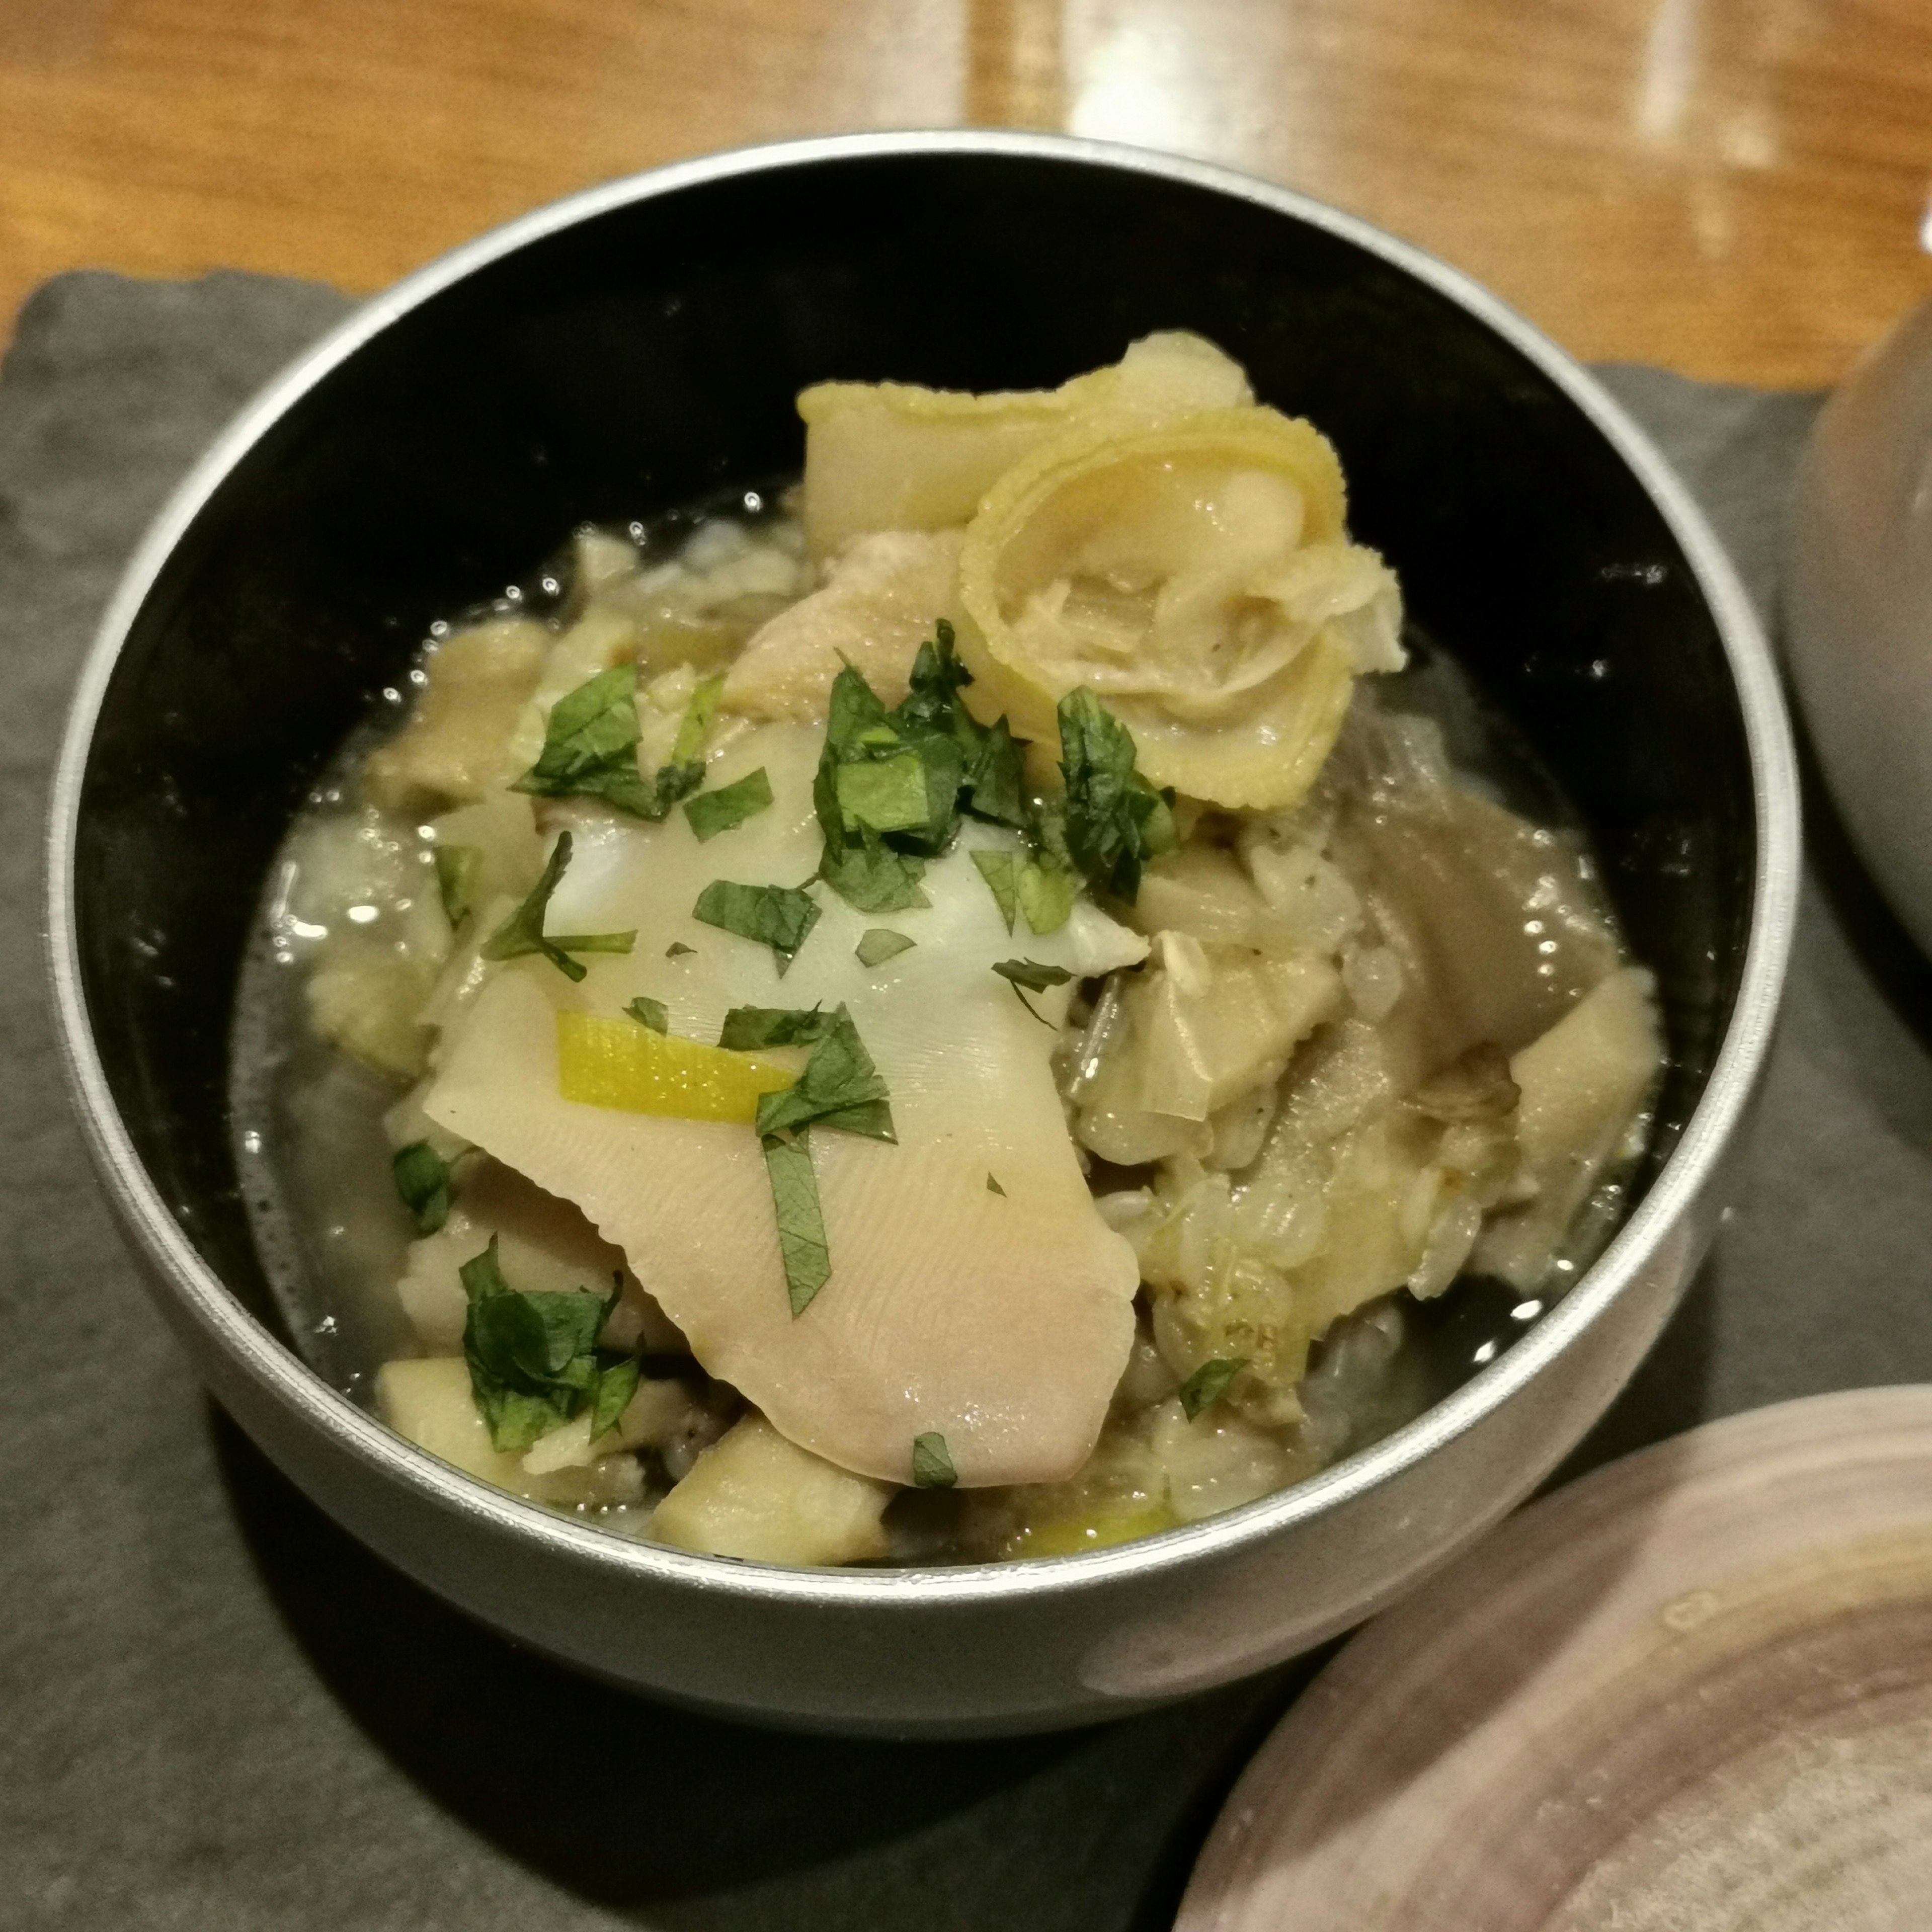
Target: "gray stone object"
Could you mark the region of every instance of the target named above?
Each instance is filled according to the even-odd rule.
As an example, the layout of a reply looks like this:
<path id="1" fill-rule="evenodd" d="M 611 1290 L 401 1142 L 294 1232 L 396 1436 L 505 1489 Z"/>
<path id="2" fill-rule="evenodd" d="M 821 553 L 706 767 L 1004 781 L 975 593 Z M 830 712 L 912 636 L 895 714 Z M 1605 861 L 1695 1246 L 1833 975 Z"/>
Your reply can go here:
<path id="1" fill-rule="evenodd" d="M 665 1709 L 586 1682 L 483 1631 L 368 1556 L 296 1493 L 202 1397 L 123 1257 L 66 1111 L 40 982 L 38 862 L 45 790 L 67 694 L 99 610 L 146 522 L 217 428 L 259 384 L 348 306 L 328 289 L 231 273 L 166 284 L 87 272 L 50 284 L 28 304 L 0 376 L 0 782 L 5 1189 L 0 1194 L 0 1924 L 148 1932 L 382 1932 L 401 1927 L 497 1932 L 620 1926 L 926 1932 L 1164 1928 L 1220 1796 L 1308 1671 L 1306 1663 L 1106 1730 L 1009 1742 L 901 1747 L 769 1735 Z M 1786 1012 L 1732 1222 L 1671 1328 L 1572 1469 L 1717 1415 L 1816 1390 L 1932 1376 L 1932 975 L 1878 902 L 1811 785 L 1810 876 Z M 1606 380 L 1663 445 L 1714 520 L 1762 608 L 1772 604 L 1787 478 L 1818 399 L 1697 385 L 1650 369 L 1615 368 Z"/>

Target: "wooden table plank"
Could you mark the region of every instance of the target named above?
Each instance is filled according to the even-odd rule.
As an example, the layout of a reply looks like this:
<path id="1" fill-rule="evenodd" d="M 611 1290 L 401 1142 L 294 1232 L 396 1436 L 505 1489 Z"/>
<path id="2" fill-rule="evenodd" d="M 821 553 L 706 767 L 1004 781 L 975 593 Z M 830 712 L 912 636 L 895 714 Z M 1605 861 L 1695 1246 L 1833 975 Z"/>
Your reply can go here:
<path id="1" fill-rule="evenodd" d="M 706 148 L 831 128 L 967 123 L 1060 127 L 1226 161 L 1353 208 L 1468 268 L 1583 356 L 1657 360 L 1702 376 L 1784 385 L 1825 382 L 1932 284 L 1919 236 L 1932 190 L 1932 8 L 1922 0 L 0 0 L 0 317 L 46 275 L 80 264 L 176 275 L 225 262 L 374 290 L 480 229 L 587 183 Z"/>

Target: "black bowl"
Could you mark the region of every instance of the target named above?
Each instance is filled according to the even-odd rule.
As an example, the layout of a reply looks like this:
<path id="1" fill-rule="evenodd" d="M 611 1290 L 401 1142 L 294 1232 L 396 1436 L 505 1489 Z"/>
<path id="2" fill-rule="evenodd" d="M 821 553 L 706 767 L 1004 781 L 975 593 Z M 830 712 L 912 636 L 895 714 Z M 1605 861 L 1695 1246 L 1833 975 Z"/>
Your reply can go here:
<path id="1" fill-rule="evenodd" d="M 890 378 L 964 389 L 1052 386 L 1155 328 L 1197 330 L 1247 367 L 1261 400 L 1312 418 L 1336 442 L 1350 482 L 1352 528 L 1399 568 L 1412 617 L 1465 664 L 1562 782 L 1586 822 L 1634 951 L 1658 976 L 1670 1065 L 1640 1196 L 1670 1169 L 1694 1115 L 1708 1127 L 1670 1201 L 1639 1207 L 1600 1303 L 1626 1304 L 1617 1342 L 1478 1502 L 1382 1566 L 1384 1589 L 1498 1514 L 1580 1435 L 1655 1332 L 1702 1242 L 1707 1180 L 1756 1066 L 1788 941 L 1796 861 L 1796 796 L 1774 682 L 1744 601 L 1701 521 L 1640 435 L 1589 379 L 1478 289 L 1359 223 L 1205 168 L 1042 137 L 943 135 L 820 142 L 673 169 L 580 197 L 484 239 L 370 306 L 248 412 L 162 518 L 110 616 L 77 710 L 56 814 L 55 964 L 85 1117 L 122 1211 L 175 1306 L 191 1280 L 197 1308 L 184 1328 L 206 1339 L 214 1282 L 284 1340 L 238 1188 L 227 1121 L 228 1042 L 238 962 L 264 872 L 294 813 L 344 736 L 404 674 L 430 622 L 495 596 L 586 521 L 621 524 L 800 466 L 795 392 L 826 377 Z M 1364 1496 L 1529 1385 L 1597 1315 L 1565 1309 L 1532 1340 L 1537 1361 L 1498 1367 L 1364 1461 L 1350 1491 Z M 1376 1592 L 1354 1587 L 1276 1620 L 1239 1654 L 1247 1668 L 1334 1627 Z M 339 1487 L 266 1424 L 256 1430 L 326 1497 Z M 1284 1515 L 1279 1498 L 1200 1531 L 1226 1538 Z M 1622 1292 L 1684 1228 L 1653 1292 Z M 363 1528 L 421 1574 L 433 1564 L 364 1521 Z M 536 1514 L 505 1499 L 490 1506 L 527 1538 Z M 253 1427 L 251 1398 L 209 1369 Z"/>

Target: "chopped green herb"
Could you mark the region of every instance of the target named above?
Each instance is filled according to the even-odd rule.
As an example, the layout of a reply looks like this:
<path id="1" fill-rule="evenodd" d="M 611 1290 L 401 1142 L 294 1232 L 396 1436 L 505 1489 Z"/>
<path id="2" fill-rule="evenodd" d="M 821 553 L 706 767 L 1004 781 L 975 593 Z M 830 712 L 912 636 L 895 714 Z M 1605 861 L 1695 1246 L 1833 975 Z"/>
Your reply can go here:
<path id="1" fill-rule="evenodd" d="M 667 949 L 664 956 L 669 960 L 694 954 L 696 949 L 682 942 L 674 941 Z"/>
<path id="2" fill-rule="evenodd" d="M 1016 854 L 1010 850 L 980 848 L 971 851 L 971 860 L 993 894 L 1009 934 L 1012 931 L 1018 908 L 1018 878 L 1020 862 Z"/>
<path id="3" fill-rule="evenodd" d="M 596 1340 L 618 1295 L 604 1298 L 586 1292 L 521 1292 L 511 1288 L 502 1274 L 494 1235 L 485 1250 L 462 1265 L 459 1274 L 470 1304 L 463 1340 L 476 1405 L 499 1450 L 520 1451 L 590 1405 L 596 1432 L 611 1403 L 619 1414 L 630 1396 L 621 1370 L 599 1370 Z M 628 1379 L 634 1388 L 634 1362 Z"/>
<path id="4" fill-rule="evenodd" d="M 1092 692 L 1082 687 L 1060 700 L 1058 710 L 1066 791 L 1064 838 L 1072 860 L 1093 885 L 1132 904 L 1144 860 L 1174 849 L 1178 841 L 1171 808 L 1172 794 L 1158 791 L 1136 771 L 1132 735 L 1105 708 Z"/>
<path id="5" fill-rule="evenodd" d="M 731 784 L 711 792 L 703 792 L 686 802 L 682 809 L 692 831 L 700 843 L 731 830 L 772 805 L 773 796 L 766 770 L 761 766 Z"/>
<path id="6" fill-rule="evenodd" d="M 835 781 L 837 801 L 846 831 L 868 830 L 880 833 L 913 830 L 925 826 L 928 820 L 926 766 L 916 752 L 907 752 L 874 762 L 843 764 L 836 770 Z"/>
<path id="7" fill-rule="evenodd" d="M 547 937 L 542 928 L 548 903 L 571 860 L 572 836 L 567 829 L 560 832 L 540 878 L 528 897 L 481 946 L 481 956 L 491 961 L 501 961 L 540 953 L 574 981 L 582 981 L 587 970 L 570 955 L 578 952 L 629 953 L 634 943 L 635 932 Z"/>
<path id="8" fill-rule="evenodd" d="M 826 1036 L 836 1016 L 816 1007 L 809 1010 L 746 1007 L 730 1009 L 724 1017 L 718 1044 L 725 1049 L 754 1051 L 770 1047 L 813 1044 Z"/>
<path id="9" fill-rule="evenodd" d="M 991 970 L 1010 982 L 1016 998 L 1033 1017 L 1046 1024 L 1052 1024 L 1026 999 L 1024 988 L 1037 993 L 1052 987 L 1067 983 L 1075 976 L 1066 969 L 1026 959 L 1014 959 L 995 963 Z"/>
<path id="10" fill-rule="evenodd" d="M 636 665 L 626 663 L 598 674 L 556 701 L 547 722 L 545 742 L 536 764 L 512 788 L 538 796 L 593 797 L 635 817 L 662 820 L 673 805 L 697 790 L 704 779 L 704 740 L 722 687 L 722 679 L 707 680 L 695 689 L 680 727 L 672 761 L 646 782 L 636 762 L 640 728 L 636 707 Z"/>
<path id="11" fill-rule="evenodd" d="M 986 1188 L 988 1192 L 1004 1198 L 1006 1192 L 994 1176 L 988 1172 L 986 1179 Z"/>
<path id="12" fill-rule="evenodd" d="M 419 1235 L 435 1234 L 445 1224 L 451 1202 L 452 1168 L 426 1141 L 418 1141 L 400 1149 L 392 1158 L 392 1172 L 398 1193 L 411 1214 Z"/>
<path id="13" fill-rule="evenodd" d="M 601 1370 L 592 1404 L 590 1436 L 593 1442 L 617 1424 L 635 1392 L 640 1371 L 640 1358 L 632 1354 Z"/>
<path id="14" fill-rule="evenodd" d="M 1246 1365 L 1247 1358 L 1213 1358 L 1201 1364 L 1182 1384 L 1178 1394 L 1187 1419 L 1191 1421 L 1222 1399 L 1235 1376 Z"/>
<path id="15" fill-rule="evenodd" d="M 793 1086 L 759 1096 L 756 1125 L 761 1136 L 795 1131 L 815 1124 L 890 1142 L 896 1138 L 890 1113 L 887 1088 L 862 1042 L 848 1009 L 843 1004 L 826 1018 L 804 1068 Z"/>
<path id="16" fill-rule="evenodd" d="M 878 914 L 925 902 L 916 895 L 924 860 L 944 854 L 956 837 L 962 812 L 1018 827 L 1025 822 L 1023 749 L 1003 720 L 990 728 L 980 725 L 958 698 L 970 676 L 957 661 L 951 626 L 942 621 L 916 656 L 906 700 L 890 712 L 857 670 L 848 665 L 834 681 L 826 740 L 813 794 L 826 844 L 820 877 L 860 910 Z"/>
<path id="17" fill-rule="evenodd" d="M 434 850 L 434 862 L 442 906 L 452 928 L 458 926 L 472 908 L 476 886 L 484 856 L 480 848 L 465 844 L 438 845 Z"/>
<path id="18" fill-rule="evenodd" d="M 1074 976 L 1066 968 L 1026 959 L 1012 959 L 995 963 L 991 970 L 1018 987 L 1038 992 L 1069 982 Z"/>
<path id="19" fill-rule="evenodd" d="M 925 869 L 923 860 L 888 848 L 877 834 L 868 832 L 845 843 L 835 855 L 829 844 L 822 858 L 818 877 L 856 910 L 874 915 L 926 908 L 931 902 L 920 886 Z"/>
<path id="20" fill-rule="evenodd" d="M 830 1275 L 829 1252 L 815 1176 L 812 1167 L 808 1136 L 802 1132 L 793 1138 L 776 1134 L 764 1136 L 761 1143 L 772 1193 L 780 1250 L 793 1318 L 802 1314 Z"/>
<path id="21" fill-rule="evenodd" d="M 692 910 L 694 918 L 772 949 L 782 977 L 821 914 L 821 908 L 802 889 L 772 886 L 752 886 L 718 879 L 704 888 Z"/>
<path id="22" fill-rule="evenodd" d="M 640 995 L 629 1002 L 625 1010 L 630 1016 L 646 1028 L 661 1034 L 668 1033 L 668 1009 L 664 1001 Z"/>
<path id="23" fill-rule="evenodd" d="M 854 950 L 860 963 L 868 968 L 876 968 L 915 946 L 916 942 L 907 935 L 887 928 L 874 928 L 864 932 Z"/>
<path id="24" fill-rule="evenodd" d="M 957 1474 L 943 1435 L 935 1432 L 921 1433 L 914 1439 L 911 1455 L 911 1479 L 913 1486 L 924 1489 L 948 1489 L 956 1485 Z"/>

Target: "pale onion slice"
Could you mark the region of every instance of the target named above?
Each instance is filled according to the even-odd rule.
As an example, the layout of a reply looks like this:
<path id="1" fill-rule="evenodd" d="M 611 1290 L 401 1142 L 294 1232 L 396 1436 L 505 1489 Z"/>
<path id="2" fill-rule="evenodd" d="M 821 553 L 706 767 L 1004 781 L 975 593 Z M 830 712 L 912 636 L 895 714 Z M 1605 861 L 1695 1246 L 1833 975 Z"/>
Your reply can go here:
<path id="1" fill-rule="evenodd" d="M 1082 902 L 1064 928 L 1048 937 L 1010 935 L 969 849 L 1011 837 L 980 826 L 926 874 L 930 906 L 883 916 L 858 913 L 820 888 L 822 916 L 782 979 L 770 950 L 692 920 L 698 893 L 713 878 L 795 884 L 813 872 L 820 849 L 809 796 L 821 733 L 794 724 L 758 727 L 712 764 L 714 784 L 764 767 L 775 806 L 702 847 L 676 812 L 662 824 L 586 821 L 549 915 L 551 930 L 638 930 L 632 955 L 590 956 L 580 988 L 539 960 L 516 962 L 492 977 L 448 1037 L 425 1112 L 551 1192 L 575 1201 L 657 1297 L 708 1370 L 741 1390 L 789 1439 L 848 1470 L 904 1484 L 916 1435 L 942 1433 L 963 1484 L 1061 1480 L 1089 1454 L 1130 1348 L 1137 1273 L 1130 1248 L 1100 1220 L 1069 1137 L 1050 1063 L 1066 989 L 1037 996 L 1042 1025 L 991 966 L 1019 954 L 1079 974 L 1102 972 L 1144 956 L 1147 944 Z M 560 1006 L 614 1016 L 638 994 L 664 1000 L 673 1032 L 714 1042 L 727 1008 L 847 1004 L 889 1088 L 898 1145 L 822 1130 L 812 1142 L 832 1262 L 831 1277 L 802 1317 L 790 1315 L 766 1168 L 754 1131 L 738 1123 L 670 1119 L 568 1102 L 559 1091 L 556 1014 Z M 883 922 L 916 940 L 884 974 L 867 970 L 854 956 L 861 934 Z"/>
<path id="2" fill-rule="evenodd" d="M 1183 332 L 1155 333 L 1131 345 L 1120 363 L 1078 376 L 1056 390 L 971 394 L 899 383 L 826 382 L 802 392 L 796 406 L 808 428 L 802 513 L 813 553 L 833 555 L 858 536 L 881 530 L 938 530 L 965 524 L 1000 476 L 1042 442 L 1077 423 L 1107 419 L 1118 426 L 1248 402 L 1252 396 L 1242 369 L 1205 339 Z"/>
<path id="3" fill-rule="evenodd" d="M 1229 808 L 1276 808 L 1295 803 L 1312 784 L 1338 736 L 1358 672 L 1400 667 L 1400 601 L 1394 578 L 1375 554 L 1346 541 L 1344 483 L 1334 449 L 1310 424 L 1255 406 L 1202 412 L 1136 432 L 1084 427 L 1042 446 L 999 480 L 969 527 L 960 562 L 960 652 L 976 679 L 970 700 L 985 718 L 1004 710 L 1023 736 L 1051 740 L 1057 703 L 1076 687 L 1091 688 L 1132 733 L 1141 770 L 1153 782 Z"/>

